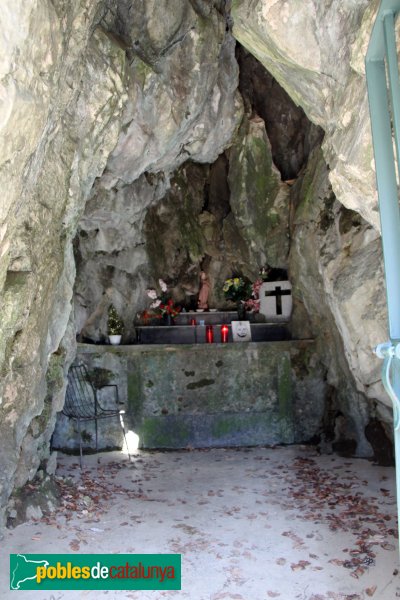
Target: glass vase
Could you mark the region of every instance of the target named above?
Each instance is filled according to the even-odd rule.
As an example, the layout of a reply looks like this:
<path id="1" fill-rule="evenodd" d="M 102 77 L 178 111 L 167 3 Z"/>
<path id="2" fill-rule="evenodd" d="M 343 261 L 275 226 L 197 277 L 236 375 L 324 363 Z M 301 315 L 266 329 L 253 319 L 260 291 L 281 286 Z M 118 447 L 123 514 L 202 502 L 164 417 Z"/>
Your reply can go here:
<path id="1" fill-rule="evenodd" d="M 243 301 L 239 301 L 237 302 L 237 306 L 238 320 L 241 321 L 246 320 L 246 311 L 245 304 Z"/>
<path id="2" fill-rule="evenodd" d="M 164 325 L 166 326 L 170 326 L 174 325 L 174 318 L 169 314 L 164 314 L 162 320 Z"/>

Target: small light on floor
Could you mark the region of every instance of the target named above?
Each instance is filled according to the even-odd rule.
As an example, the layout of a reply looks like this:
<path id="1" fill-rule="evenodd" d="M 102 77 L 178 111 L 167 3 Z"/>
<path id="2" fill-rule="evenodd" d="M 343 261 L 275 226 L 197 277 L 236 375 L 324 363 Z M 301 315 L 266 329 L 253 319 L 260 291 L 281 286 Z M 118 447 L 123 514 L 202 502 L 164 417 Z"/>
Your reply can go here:
<path id="1" fill-rule="evenodd" d="M 126 443 L 124 439 L 124 443 L 121 452 L 124 454 L 128 454 L 128 453 L 131 455 L 138 452 L 139 446 L 139 436 L 134 432 L 130 430 L 126 432 Z M 129 448 L 129 452 L 128 451 Z"/>

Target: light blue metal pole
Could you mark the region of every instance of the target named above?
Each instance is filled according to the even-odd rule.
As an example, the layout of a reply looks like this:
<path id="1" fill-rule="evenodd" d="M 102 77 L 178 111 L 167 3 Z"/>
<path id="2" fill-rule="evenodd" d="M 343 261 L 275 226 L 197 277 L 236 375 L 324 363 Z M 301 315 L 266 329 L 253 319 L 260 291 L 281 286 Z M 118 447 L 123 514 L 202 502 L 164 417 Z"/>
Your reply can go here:
<path id="1" fill-rule="evenodd" d="M 400 149 L 400 90 L 395 31 L 395 20 L 400 9 L 400 0 L 382 0 L 372 33 L 366 59 L 366 71 L 372 133 L 381 224 L 386 283 L 390 341 L 379 345 L 375 350 L 378 357 L 384 359 L 382 379 L 393 406 L 398 522 L 400 526 L 400 370 L 400 215 L 396 171 L 399 175 Z M 397 168 L 393 149 L 392 124 L 396 146 Z"/>
<path id="2" fill-rule="evenodd" d="M 396 482 L 397 511 L 398 527 L 400 532 L 400 439 L 400 404 L 399 400 L 400 386 L 400 343 L 394 347 L 390 342 L 388 343 L 379 345 L 376 349 L 377 356 L 384 359 L 382 370 L 382 380 L 386 391 L 392 401 L 393 409 L 394 442 L 395 448 Z M 399 545 L 400 543 L 400 535 L 399 537 Z"/>
<path id="3" fill-rule="evenodd" d="M 385 14 L 384 18 L 385 50 L 386 50 L 389 87 L 391 108 L 392 110 L 396 148 L 397 162 L 397 166 L 399 169 L 400 153 L 400 93 L 399 72 L 396 46 L 394 13 L 389 12 Z"/>
<path id="4" fill-rule="evenodd" d="M 376 169 L 376 178 L 378 191 L 382 236 L 382 242 L 384 255 L 390 338 L 394 341 L 400 341 L 400 215 L 398 203 L 395 161 L 393 150 L 385 67 L 385 63 L 381 61 L 375 61 L 367 63 L 367 81 Z"/>

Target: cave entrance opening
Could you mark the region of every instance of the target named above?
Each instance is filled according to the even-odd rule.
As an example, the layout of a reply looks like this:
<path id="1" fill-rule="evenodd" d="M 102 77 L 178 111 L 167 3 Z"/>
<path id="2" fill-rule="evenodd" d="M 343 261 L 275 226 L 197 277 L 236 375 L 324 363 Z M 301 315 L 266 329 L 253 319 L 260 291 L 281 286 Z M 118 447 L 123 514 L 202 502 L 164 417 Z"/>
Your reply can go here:
<path id="1" fill-rule="evenodd" d="M 256 444 L 315 440 L 321 431 L 327 387 L 324 367 L 319 366 L 307 319 L 301 318 L 301 325 L 292 336 L 290 318 L 292 305 L 290 283 L 286 282 L 290 259 L 292 205 L 296 205 L 300 192 L 291 193 L 297 180 L 299 190 L 311 152 L 320 146 L 324 132 L 313 124 L 257 59 L 237 43 L 236 57 L 239 67 L 239 89 L 244 108 L 242 121 L 228 148 L 210 165 L 188 161 L 171 173 L 145 173 L 131 184 L 106 190 L 98 183 L 88 204 L 75 241 L 76 264 L 75 303 L 79 340 L 78 357 L 93 371 L 101 372 L 121 386 L 130 425 L 146 448 L 171 448 L 252 445 Z M 200 348 L 202 322 L 215 324 L 215 343 L 220 340 L 220 323 L 230 324 L 237 304 L 228 305 L 223 291 L 226 280 L 236 276 L 261 284 L 260 272 L 269 274 L 268 286 L 276 280 L 264 305 L 272 305 L 275 321 L 264 322 L 262 315 L 251 314 L 252 325 L 253 361 L 246 349 L 229 343 L 222 356 L 219 347 Z M 143 314 L 161 293 L 165 281 L 173 302 L 189 310 L 196 309 L 201 271 L 206 271 L 210 286 L 208 305 L 214 312 L 177 316 L 175 327 L 159 327 L 159 322 L 145 323 Z M 112 302 L 124 321 L 123 346 L 111 350 L 107 343 L 107 305 Z M 154 344 L 154 337 L 171 346 L 178 338 L 190 333 L 193 338 L 183 340 L 187 348 L 144 348 L 145 344 Z M 59 425 L 54 436 L 59 448 L 63 446 L 61 435 L 65 428 Z M 104 434 L 105 445 L 110 448 L 114 433 L 108 429 Z M 121 214 L 126 224 L 116 240 L 115 223 L 121 222 Z M 148 297 L 146 289 L 154 287 L 155 296 Z M 196 322 L 195 333 L 189 324 L 192 319 Z M 294 421 L 302 424 L 295 434 Z M 73 435 L 69 432 L 69 444 L 73 443 Z M 116 447 L 120 436 L 116 429 Z"/>
<path id="2" fill-rule="evenodd" d="M 290 272 L 297 286 L 291 333 L 293 339 L 310 337 L 325 326 L 328 307 L 314 298 L 324 293 L 324 288 L 314 273 L 306 283 L 300 282 L 303 272 L 309 269 L 303 257 L 315 258 L 313 245 L 325 246 L 329 231 L 339 222 L 339 234 L 347 245 L 352 232 L 361 236 L 363 226 L 360 216 L 338 205 L 329 183 L 328 170 L 320 148 L 324 132 L 314 125 L 259 62 L 238 43 L 235 54 L 239 65 L 239 90 L 245 107 L 243 120 L 228 148 L 212 163 L 201 164 L 188 160 L 172 172 L 144 173 L 136 180 L 126 185 L 121 183 L 111 189 L 102 188 L 101 180 L 97 182 L 86 208 L 75 242 L 77 273 L 75 288 L 75 307 L 80 340 L 101 346 L 107 343 L 107 303 L 114 302 L 125 323 L 122 349 L 137 341 L 134 318 L 150 305 L 145 288 L 158 286 L 159 279 L 167 280 L 175 302 L 195 307 L 201 270 L 206 270 L 211 282 L 210 307 L 218 308 L 224 300 L 222 292 L 224 281 L 237 272 L 254 281 L 260 267 L 266 263 Z M 324 448 L 352 448 L 364 455 L 371 451 L 364 434 L 365 425 L 349 414 L 349 397 L 354 398 L 349 386 L 341 385 L 339 393 L 331 394 L 327 379 L 327 360 L 310 353 L 310 370 L 318 382 L 315 387 L 321 399 L 317 402 L 312 423 L 319 419 L 319 427 L 305 426 L 301 440 L 320 440 L 322 431 Z M 301 247 L 294 238 L 305 240 L 311 235 L 307 220 L 316 222 L 316 232 L 312 243 Z M 121 373 L 120 365 L 116 358 L 110 368 L 99 358 L 96 367 Z M 131 378 L 130 390 L 138 389 L 154 379 Z M 187 385 L 217 377 L 206 372 L 203 377 L 188 376 Z M 317 319 L 312 323 L 306 305 L 310 296 Z M 310 416 L 307 408 L 300 419 L 307 420 Z M 151 383 L 144 389 L 148 396 L 153 389 Z M 249 391 L 252 386 L 244 383 L 242 389 Z M 168 406 L 157 406 L 157 410 L 168 410 Z M 322 251 L 316 260 L 325 261 Z M 322 334 L 331 339 L 331 331 Z M 334 347 L 337 340 L 329 340 Z M 116 222 L 121 228 L 116 233 Z"/>

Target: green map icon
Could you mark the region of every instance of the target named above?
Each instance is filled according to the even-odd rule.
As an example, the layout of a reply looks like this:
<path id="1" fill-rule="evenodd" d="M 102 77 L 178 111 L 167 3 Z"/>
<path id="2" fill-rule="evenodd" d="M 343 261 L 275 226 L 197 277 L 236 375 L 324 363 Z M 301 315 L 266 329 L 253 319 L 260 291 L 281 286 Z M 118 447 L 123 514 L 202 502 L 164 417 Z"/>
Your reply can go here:
<path id="1" fill-rule="evenodd" d="M 10 554 L 10 590 L 126 590 L 143 589 L 177 590 L 181 589 L 181 554 L 47 554 L 20 554 Z"/>
<path id="2" fill-rule="evenodd" d="M 10 585 L 11 589 L 15 590 L 24 589 L 23 585 L 26 581 L 35 580 L 37 577 L 36 570 L 38 566 L 48 567 L 50 563 L 46 560 L 34 560 L 28 559 L 22 554 L 18 554 L 14 556 L 14 564 L 10 563 Z"/>

